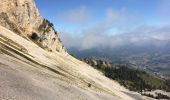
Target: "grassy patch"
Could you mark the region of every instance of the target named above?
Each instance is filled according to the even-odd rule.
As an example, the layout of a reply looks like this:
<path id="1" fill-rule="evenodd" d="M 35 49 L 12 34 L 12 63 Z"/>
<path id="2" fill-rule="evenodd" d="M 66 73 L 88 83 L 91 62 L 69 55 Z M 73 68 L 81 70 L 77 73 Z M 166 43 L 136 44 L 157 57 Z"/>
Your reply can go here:
<path id="1" fill-rule="evenodd" d="M 156 88 L 163 89 L 167 86 L 165 86 L 165 81 L 157 77 L 152 76 L 147 74 L 140 74 L 139 76 L 148 84 L 149 84 Z"/>

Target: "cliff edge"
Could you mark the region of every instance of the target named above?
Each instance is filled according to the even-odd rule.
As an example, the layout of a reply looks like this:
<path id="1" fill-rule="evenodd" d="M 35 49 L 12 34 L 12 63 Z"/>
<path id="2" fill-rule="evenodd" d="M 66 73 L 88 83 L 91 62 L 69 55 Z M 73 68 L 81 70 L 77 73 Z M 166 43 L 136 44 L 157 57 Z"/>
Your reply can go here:
<path id="1" fill-rule="evenodd" d="M 52 23 L 51 23 L 47 20 L 41 17 L 35 5 L 34 0 L 0 0 L 0 24 L 5 27 L 17 34 L 27 39 L 29 39 L 36 43 L 41 47 L 50 51 L 66 52 L 65 51 L 63 44 L 61 42 L 59 36 L 58 38 L 58 34 L 54 28 Z"/>

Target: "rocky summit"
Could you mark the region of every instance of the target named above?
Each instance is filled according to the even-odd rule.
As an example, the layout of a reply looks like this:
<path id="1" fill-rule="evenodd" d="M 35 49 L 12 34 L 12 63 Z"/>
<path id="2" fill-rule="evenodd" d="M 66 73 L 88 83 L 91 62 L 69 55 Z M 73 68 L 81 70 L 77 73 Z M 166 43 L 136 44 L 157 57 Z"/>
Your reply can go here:
<path id="1" fill-rule="evenodd" d="M 47 49 L 51 51 L 54 51 L 65 52 L 65 51 L 61 42 L 58 36 L 58 34 L 54 28 L 52 23 L 51 23 L 47 20 L 41 17 L 35 5 L 34 0 L 0 0 L 1 5 L 0 10 L 0 24 L 5 27 L 19 35 L 27 39 L 31 39 L 30 38 L 34 39 L 34 43 L 35 42 L 42 47 Z"/>

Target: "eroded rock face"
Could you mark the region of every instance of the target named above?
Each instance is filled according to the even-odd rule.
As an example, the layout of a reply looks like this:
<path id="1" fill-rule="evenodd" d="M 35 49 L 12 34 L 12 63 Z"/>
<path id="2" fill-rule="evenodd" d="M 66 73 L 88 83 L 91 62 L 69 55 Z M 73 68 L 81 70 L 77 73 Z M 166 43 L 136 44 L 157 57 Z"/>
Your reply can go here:
<path id="1" fill-rule="evenodd" d="M 53 27 L 53 24 L 41 17 L 35 5 L 34 0 L 0 0 L 0 25 L 1 25 L 18 34 L 27 39 L 31 39 L 43 48 L 48 50 L 51 51 L 65 52 L 65 50 L 57 34 L 58 34 Z M 37 34 L 37 38 L 38 39 L 34 40 L 31 38 L 30 38 L 33 34 Z"/>

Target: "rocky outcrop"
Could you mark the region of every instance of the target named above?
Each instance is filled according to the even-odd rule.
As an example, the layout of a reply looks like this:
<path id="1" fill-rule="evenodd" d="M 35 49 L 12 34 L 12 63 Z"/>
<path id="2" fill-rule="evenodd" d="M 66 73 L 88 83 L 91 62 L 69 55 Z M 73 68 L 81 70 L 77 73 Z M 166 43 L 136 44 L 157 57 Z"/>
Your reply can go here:
<path id="1" fill-rule="evenodd" d="M 33 40 L 33 41 L 41 47 L 50 51 L 66 52 L 65 51 L 65 50 L 57 34 L 58 34 L 55 30 L 52 23 L 51 23 L 47 20 L 41 17 L 35 5 L 34 0 L 0 0 L 0 25 L 1 25 L 27 39 Z M 33 37 L 37 36 L 36 37 L 36 38 Z"/>
<path id="2" fill-rule="evenodd" d="M 98 59 L 94 59 L 86 58 L 84 59 L 82 59 L 82 61 L 92 66 L 97 66 L 110 67 L 112 66 L 112 63 L 111 62 Z"/>

